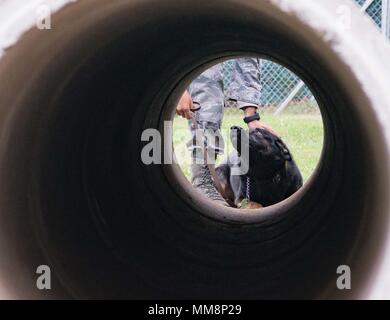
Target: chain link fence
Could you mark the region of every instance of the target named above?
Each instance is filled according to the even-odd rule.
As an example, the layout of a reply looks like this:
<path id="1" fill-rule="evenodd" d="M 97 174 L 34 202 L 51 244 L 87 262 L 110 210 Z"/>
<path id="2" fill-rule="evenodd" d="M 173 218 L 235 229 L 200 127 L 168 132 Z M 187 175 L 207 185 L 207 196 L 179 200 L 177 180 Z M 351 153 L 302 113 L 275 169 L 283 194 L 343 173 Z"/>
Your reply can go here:
<path id="1" fill-rule="evenodd" d="M 260 64 L 261 80 L 261 92 L 259 104 L 261 107 L 262 119 L 280 134 L 288 145 L 306 181 L 315 169 L 321 156 L 323 137 L 323 125 L 319 107 L 311 91 L 303 82 L 300 77 L 285 67 L 270 60 L 262 59 Z M 190 179 L 191 174 L 190 167 L 191 159 L 186 144 L 191 138 L 187 121 L 177 116 L 174 126 L 174 145 L 176 157 L 186 177 Z M 382 31 L 389 26 L 388 16 L 383 13 L 390 11 L 388 5 L 390 0 L 350 0 L 357 3 L 371 18 Z M 231 125 L 238 125 L 244 126 L 242 111 L 238 110 L 232 101 L 227 100 L 225 107 L 221 132 L 226 144 L 225 149 L 227 155 L 232 148 L 229 137 Z M 232 77 L 233 61 L 225 61 L 223 65 L 224 69 L 224 84 L 227 89 Z M 225 95 L 229 97 L 229 91 Z M 383 25 L 384 18 L 387 19 Z M 219 161 L 224 157 L 219 157 Z M 390 30 L 386 31 L 389 35 Z M 278 114 L 283 111 L 282 115 Z"/>
<path id="2" fill-rule="evenodd" d="M 277 63 L 267 60 L 261 60 L 261 74 L 262 92 L 259 104 L 264 107 L 270 107 L 271 110 L 281 111 L 285 109 L 291 109 L 291 105 L 299 105 L 300 112 L 314 110 L 318 108 L 317 104 L 310 89 L 303 83 L 299 77 L 288 69 Z M 350 0 L 356 2 L 372 19 L 377 26 L 382 29 L 382 21 L 385 17 L 382 12 L 383 2 L 389 0 Z M 227 86 L 231 78 L 232 66 L 232 62 L 226 61 L 224 64 L 225 83 Z M 234 107 L 233 102 L 227 101 L 226 104 L 227 108 Z M 233 110 L 228 110 L 228 112 L 233 112 Z"/>
<path id="3" fill-rule="evenodd" d="M 358 5 L 362 7 L 365 5 L 367 6 L 368 5 L 367 9 L 365 10 L 367 14 L 371 17 L 374 22 L 378 27 L 382 28 L 382 0 L 375 0 L 371 2 L 367 2 L 367 0 L 355 0 Z"/>
<path id="4" fill-rule="evenodd" d="M 298 89 L 294 97 L 294 101 L 316 103 L 313 100 L 313 96 L 309 88 L 305 85 L 300 87 L 301 79 L 294 73 L 285 67 L 279 64 L 269 60 L 261 59 L 261 82 L 262 92 L 259 104 L 264 107 L 276 107 L 285 101 L 295 89 Z M 228 86 L 231 77 L 230 75 L 232 71 L 232 61 L 225 61 L 224 64 L 225 85 Z M 227 107 L 233 107 L 232 102 L 226 101 Z"/>

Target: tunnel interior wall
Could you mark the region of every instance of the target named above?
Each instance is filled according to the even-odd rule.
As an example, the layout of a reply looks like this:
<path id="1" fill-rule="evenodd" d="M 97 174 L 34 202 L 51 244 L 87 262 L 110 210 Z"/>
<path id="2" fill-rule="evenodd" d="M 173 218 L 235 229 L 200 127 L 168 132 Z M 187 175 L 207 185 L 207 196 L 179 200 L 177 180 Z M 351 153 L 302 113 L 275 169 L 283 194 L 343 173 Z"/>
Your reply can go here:
<path id="1" fill-rule="evenodd" d="M 387 77 L 378 77 L 376 91 L 383 99 L 373 99 L 343 55 L 332 47 L 330 40 L 294 12 L 287 13 L 282 1 L 271 3 L 263 1 L 199 1 L 190 4 L 172 0 L 162 2 L 125 0 L 112 2 L 96 0 L 72 3 L 58 11 L 53 17 L 54 28 L 46 33 L 33 28 L 5 53 L 0 61 L 0 105 L 1 109 L 0 180 L 0 267 L 1 281 L 14 297 L 58 298 L 66 297 L 91 298 L 342 298 L 368 297 L 375 283 L 374 273 L 379 270 L 388 232 L 388 132 L 381 125 L 388 116 L 389 97 L 379 90 Z M 194 76 L 220 59 L 242 55 L 262 55 L 287 66 L 302 77 L 315 94 L 320 106 L 325 128 L 325 139 L 323 155 L 314 177 L 296 196 L 259 214 L 215 207 L 192 192 L 175 165 L 145 166 L 140 160 L 142 130 L 149 128 L 161 128 L 162 121 L 171 119 L 175 101 Z M 53 290 L 44 293 L 35 288 L 35 268 L 44 263 L 53 270 Z M 354 290 L 340 291 L 335 287 L 337 266 L 348 264 L 354 272 Z M 332 1 L 323 4 L 324 15 L 330 14 Z M 375 67 L 366 66 L 368 74 Z"/>

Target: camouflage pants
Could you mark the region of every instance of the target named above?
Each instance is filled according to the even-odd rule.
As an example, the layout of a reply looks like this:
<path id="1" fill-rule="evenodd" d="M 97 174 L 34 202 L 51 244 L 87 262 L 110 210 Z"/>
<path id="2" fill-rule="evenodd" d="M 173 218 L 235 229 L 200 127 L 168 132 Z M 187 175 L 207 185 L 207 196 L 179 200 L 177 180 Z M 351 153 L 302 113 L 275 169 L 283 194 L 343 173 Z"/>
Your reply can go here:
<path id="1" fill-rule="evenodd" d="M 192 82 L 189 88 L 189 92 L 195 104 L 199 105 L 201 109 L 195 113 L 194 117 L 189 123 L 193 138 L 188 144 L 189 149 L 191 150 L 196 158 L 202 157 L 200 150 L 199 144 L 204 143 L 210 152 L 216 155 L 224 153 L 224 142 L 220 131 L 222 123 L 225 101 L 232 100 L 238 108 L 242 108 L 250 106 L 258 107 L 260 96 L 261 87 L 260 82 L 260 61 L 256 58 L 239 58 L 215 65 L 204 72 Z M 229 64 L 232 69 L 230 83 L 225 87 L 224 80 L 224 70 L 225 64 Z M 202 142 L 198 141 L 200 136 L 203 136 Z M 198 135 L 195 134 L 198 128 Z"/>

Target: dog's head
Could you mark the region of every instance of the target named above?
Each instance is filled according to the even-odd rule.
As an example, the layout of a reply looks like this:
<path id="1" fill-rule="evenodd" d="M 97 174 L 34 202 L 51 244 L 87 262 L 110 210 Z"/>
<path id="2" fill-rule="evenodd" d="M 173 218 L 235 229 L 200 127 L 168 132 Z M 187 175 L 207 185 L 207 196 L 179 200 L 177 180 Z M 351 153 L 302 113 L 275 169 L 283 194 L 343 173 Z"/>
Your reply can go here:
<path id="1" fill-rule="evenodd" d="M 264 129 L 253 129 L 245 130 L 240 127 L 235 126 L 231 128 L 231 139 L 233 146 L 237 151 L 242 161 L 247 161 L 249 164 L 249 170 L 248 175 L 253 176 L 266 176 L 267 174 L 271 174 L 286 161 L 291 160 L 291 156 L 287 147 L 279 137 Z"/>

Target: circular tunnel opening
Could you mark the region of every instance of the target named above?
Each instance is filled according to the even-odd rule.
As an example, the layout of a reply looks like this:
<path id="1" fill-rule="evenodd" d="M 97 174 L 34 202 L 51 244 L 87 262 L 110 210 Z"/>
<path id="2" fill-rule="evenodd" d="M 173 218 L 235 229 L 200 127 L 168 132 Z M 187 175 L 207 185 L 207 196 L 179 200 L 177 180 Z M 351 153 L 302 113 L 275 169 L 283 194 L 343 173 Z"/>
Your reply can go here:
<path id="1" fill-rule="evenodd" d="M 96 298 L 269 298 L 353 297 L 361 295 L 371 278 L 365 272 L 373 269 L 384 233 L 384 201 L 387 188 L 386 172 L 378 164 L 387 160 L 384 149 L 377 148 L 377 143 L 385 143 L 371 105 L 351 71 L 334 51 L 314 32 L 294 17 L 286 15 L 273 5 L 263 2 L 261 6 L 243 1 L 222 1 L 187 3 L 172 0 L 160 3 L 158 12 L 147 3 L 120 1 L 113 3 L 99 0 L 68 5 L 55 16 L 58 27 L 47 36 L 32 29 L 2 60 L 0 78 L 2 97 L 8 113 L 3 122 L 2 167 L 2 200 L 7 216 L 3 216 L 1 237 L 8 246 L 2 252 L 9 262 L 2 270 L 3 276 L 10 269 L 24 277 L 4 279 L 17 294 L 23 296 L 51 295 Z M 324 126 L 324 143 L 322 159 L 312 179 L 290 200 L 262 210 L 262 215 L 214 206 L 192 192 L 177 165 L 144 165 L 140 155 L 145 144 L 140 137 L 147 128 L 161 131 L 161 125 L 169 119 L 181 94 L 198 72 L 225 58 L 252 55 L 268 56 L 286 66 L 301 77 L 312 89 L 321 109 Z M 49 293 L 38 292 L 32 285 L 30 269 L 41 264 L 51 265 L 57 289 Z M 340 264 L 348 264 L 357 271 L 352 292 L 340 292 L 335 288 L 336 270 Z M 8 82 L 2 79 L 13 70 L 18 70 Z M 72 26 L 68 22 L 72 16 L 81 17 Z M 21 61 L 35 68 L 21 68 Z M 149 16 L 151 20 L 139 18 Z"/>
<path id="2" fill-rule="evenodd" d="M 265 207 L 276 204 L 295 194 L 309 179 L 314 172 L 320 160 L 323 141 L 323 124 L 318 102 L 308 86 L 295 74 L 285 67 L 265 57 L 245 57 L 241 56 L 224 59 L 197 74 L 181 97 L 175 108 L 175 114 L 171 120 L 164 122 L 162 132 L 172 136 L 173 150 L 169 149 L 171 143 L 164 147 L 164 164 L 174 161 L 180 166 L 181 171 L 194 188 L 210 199 L 215 199 L 214 203 L 232 207 Z M 242 156 L 237 154 L 237 148 L 232 142 L 234 131 L 242 128 L 253 137 L 267 129 L 266 139 L 252 139 L 256 147 L 251 155 L 244 145 L 238 148 L 248 152 L 249 163 L 252 163 L 252 181 L 249 177 L 249 167 L 243 168 Z M 247 125 L 242 118 L 257 113 L 261 114 L 260 119 Z M 243 179 L 234 178 L 234 170 L 242 170 Z M 208 156 L 201 147 L 203 143 L 210 145 Z M 160 152 L 153 163 L 161 163 Z M 234 203 L 235 192 L 240 202 Z M 149 164 L 154 160 L 150 159 L 142 162 Z M 263 192 L 273 198 L 262 197 Z M 262 157 L 256 158 L 260 150 Z M 242 139 L 241 143 L 250 142 Z M 253 215 L 262 213 L 258 210 Z M 148 157 L 153 153 L 145 153 Z M 168 152 L 174 152 L 174 157 Z M 202 176 L 203 170 L 207 176 Z M 214 185 L 215 189 L 209 190 Z"/>

